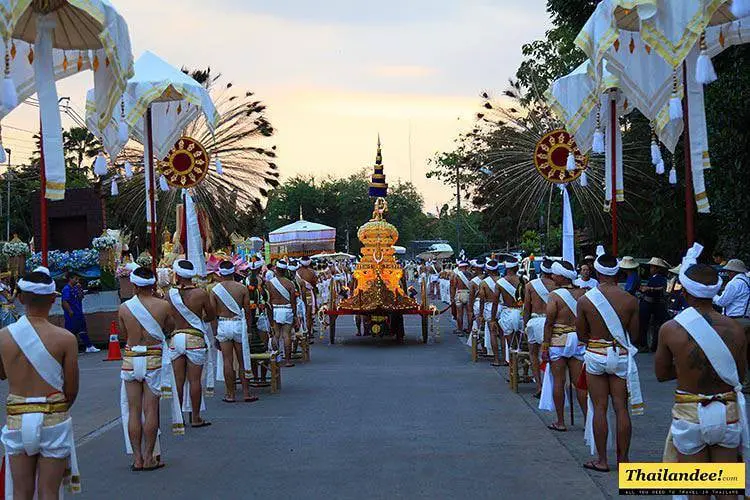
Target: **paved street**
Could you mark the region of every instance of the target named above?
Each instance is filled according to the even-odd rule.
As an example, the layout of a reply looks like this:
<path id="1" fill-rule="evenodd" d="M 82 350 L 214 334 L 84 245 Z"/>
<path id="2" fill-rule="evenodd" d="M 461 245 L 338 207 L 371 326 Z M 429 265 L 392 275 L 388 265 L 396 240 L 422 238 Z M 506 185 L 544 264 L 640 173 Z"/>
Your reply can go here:
<path id="1" fill-rule="evenodd" d="M 128 470 L 129 458 L 124 454 L 118 406 L 119 364 L 102 362 L 103 354 L 84 355 L 81 361 L 82 391 L 74 410 L 85 498 L 200 498 L 279 497 L 292 498 L 607 498 L 616 495 L 616 473 L 591 475 L 580 467 L 587 457 L 580 414 L 569 433 L 553 433 L 545 428 L 552 415 L 537 411 L 531 385 L 522 386 L 521 396 L 511 393 L 505 382 L 505 372 L 490 367 L 488 362 L 470 363 L 468 348 L 449 332 L 449 319 L 442 318 L 440 343 L 416 344 L 417 320 L 407 320 L 409 344 L 395 346 L 392 341 L 353 337 L 353 320 L 346 318 L 340 322 L 340 345 L 314 344 L 311 363 L 284 370 L 282 391 L 279 395 L 262 394 L 259 403 L 227 405 L 219 401 L 224 389 L 217 387 L 217 396 L 207 401 L 211 428 L 189 429 L 183 438 L 170 435 L 165 414 L 163 442 L 165 469 L 155 472 L 132 473 Z M 639 358 L 648 414 L 634 420 L 633 460 L 659 460 L 669 413 L 670 384 L 655 384 L 648 355 Z"/>

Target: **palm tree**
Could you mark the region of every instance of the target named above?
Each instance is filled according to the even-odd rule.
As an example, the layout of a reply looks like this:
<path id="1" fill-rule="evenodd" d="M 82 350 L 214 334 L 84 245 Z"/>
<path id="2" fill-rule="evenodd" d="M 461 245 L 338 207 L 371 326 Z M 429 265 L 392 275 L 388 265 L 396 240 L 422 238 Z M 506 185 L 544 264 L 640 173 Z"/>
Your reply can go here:
<path id="1" fill-rule="evenodd" d="M 275 162 L 276 146 L 264 147 L 262 142 L 273 135 L 274 129 L 264 114 L 266 107 L 261 101 L 255 99 L 252 92 L 235 92 L 232 83 L 220 84 L 221 75 L 212 75 L 211 69 L 191 71 L 182 69 L 209 90 L 220 116 L 213 137 L 202 117 L 189 124 L 183 133 L 202 143 L 213 158 L 219 157 L 223 165 L 224 175 L 217 175 L 213 170 L 195 190 L 195 200 L 206 213 L 211 223 L 215 243 L 226 244 L 229 240 L 229 235 L 234 232 L 249 236 L 248 232 L 254 229 L 253 221 L 259 220 L 267 199 L 268 191 L 279 185 L 277 166 Z M 137 173 L 122 185 L 119 196 L 112 201 L 121 225 L 131 228 L 134 234 L 144 238 L 146 233 L 145 216 L 145 193 L 142 167 L 143 149 L 139 144 L 137 147 L 126 147 L 117 160 L 121 165 L 126 161 L 139 166 Z M 174 220 L 175 206 L 182 201 L 179 189 L 159 193 L 158 216 L 161 231 Z"/>

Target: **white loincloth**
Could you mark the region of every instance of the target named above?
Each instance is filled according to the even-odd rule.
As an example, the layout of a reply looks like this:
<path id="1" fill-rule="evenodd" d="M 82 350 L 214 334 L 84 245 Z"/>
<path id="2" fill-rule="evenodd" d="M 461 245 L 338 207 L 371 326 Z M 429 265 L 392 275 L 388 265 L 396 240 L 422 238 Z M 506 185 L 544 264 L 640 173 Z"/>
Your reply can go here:
<path id="1" fill-rule="evenodd" d="M 181 356 L 186 356 L 187 360 L 192 364 L 202 366 L 206 363 L 207 355 L 207 351 L 206 344 L 204 339 L 190 334 L 181 333 L 178 329 L 170 339 L 169 344 L 169 351 L 171 362 Z"/>
<path id="2" fill-rule="evenodd" d="M 523 320 L 521 314 L 521 310 L 518 308 L 513 308 L 502 306 L 502 307 L 498 314 L 498 320 L 502 331 L 504 335 L 509 336 L 516 332 L 519 332 L 523 330 Z"/>
<path id="3" fill-rule="evenodd" d="M 245 320 L 242 318 L 236 317 L 234 318 L 218 318 L 216 339 L 220 342 L 234 342 L 241 344 L 243 340 L 243 336 L 245 332 Z"/>
<path id="4" fill-rule="evenodd" d="M 457 290 L 455 296 L 455 302 L 457 305 L 459 304 L 463 306 L 467 305 L 469 302 L 469 290 L 467 289 L 463 289 L 461 290 Z"/>
<path id="5" fill-rule="evenodd" d="M 584 359 L 587 373 L 594 375 L 615 375 L 620 378 L 627 379 L 628 371 L 629 356 L 627 350 L 623 349 L 618 350 L 611 341 L 609 346 L 605 348 L 597 348 L 593 351 L 591 347 L 585 350 Z M 605 342 L 598 339 L 596 342 Z M 606 354 L 601 351 L 606 349 Z"/>
<path id="6" fill-rule="evenodd" d="M 531 317 L 526 325 L 526 330 L 527 340 L 529 344 L 542 344 L 544 339 L 544 328 L 546 320 L 546 315 L 537 313 L 532 313 Z"/>
<path id="7" fill-rule="evenodd" d="M 288 304 L 280 305 L 273 304 L 273 316 L 274 322 L 284 325 L 289 324 L 289 325 L 293 324 L 294 320 L 294 313 L 291 305 Z"/>
<path id="8" fill-rule="evenodd" d="M 675 462 L 677 458 L 674 451 L 684 455 L 695 455 L 708 446 L 720 446 L 726 448 L 737 448 L 741 445 L 742 431 L 739 421 L 738 406 L 735 400 L 722 401 L 718 399 L 705 405 L 700 402 L 681 403 L 676 401 L 672 410 L 672 420 L 665 448 L 664 462 Z M 677 399 L 686 397 L 709 401 L 713 397 L 705 395 L 693 395 L 679 390 L 675 392 Z M 730 392 L 717 396 L 734 398 L 734 393 Z"/>
<path id="9" fill-rule="evenodd" d="M 145 352 L 148 350 L 157 351 L 161 354 L 150 356 L 126 356 L 123 360 L 123 367 L 120 374 L 121 380 L 125 382 L 145 382 L 152 393 L 157 396 L 161 396 L 162 374 L 161 365 L 162 357 L 160 345 L 152 346 L 142 346 L 126 346 L 126 352 L 131 351 L 135 353 Z M 148 369 L 149 360 L 153 361 L 158 359 L 158 368 Z"/>
<path id="10" fill-rule="evenodd" d="M 565 332 L 565 345 L 555 345 L 561 342 L 560 340 L 556 341 L 556 336 L 558 340 L 560 336 L 553 333 L 552 340 L 552 344 L 549 349 L 549 356 L 551 361 L 555 361 L 564 358 L 574 358 L 583 361 L 586 348 L 584 344 L 578 342 L 578 338 L 576 332 Z"/>

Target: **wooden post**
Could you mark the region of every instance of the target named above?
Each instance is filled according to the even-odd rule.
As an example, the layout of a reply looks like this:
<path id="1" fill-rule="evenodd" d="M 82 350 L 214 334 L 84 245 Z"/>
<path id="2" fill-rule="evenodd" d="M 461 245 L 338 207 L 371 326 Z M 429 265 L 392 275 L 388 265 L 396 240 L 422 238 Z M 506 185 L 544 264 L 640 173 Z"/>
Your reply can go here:
<path id="1" fill-rule="evenodd" d="M 471 355 L 472 361 L 476 363 L 478 360 L 478 341 L 477 337 L 478 333 L 472 332 L 471 335 Z"/>

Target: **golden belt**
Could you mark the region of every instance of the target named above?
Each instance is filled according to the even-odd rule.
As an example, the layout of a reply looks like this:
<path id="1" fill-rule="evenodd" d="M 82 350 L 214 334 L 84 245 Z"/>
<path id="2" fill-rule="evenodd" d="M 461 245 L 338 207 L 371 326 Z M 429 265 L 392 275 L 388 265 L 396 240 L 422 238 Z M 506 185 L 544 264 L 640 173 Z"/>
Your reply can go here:
<path id="1" fill-rule="evenodd" d="M 162 351 L 161 347 L 156 348 L 154 347 L 150 347 L 144 352 L 138 352 L 132 351 L 127 345 L 123 354 L 126 357 L 137 357 L 158 356 L 162 356 Z"/>
<path id="2" fill-rule="evenodd" d="M 712 395 L 700 395 L 678 392 L 675 393 L 675 403 L 699 403 L 705 406 L 717 401 L 726 404 L 729 402 L 737 402 L 737 395 L 734 391 Z"/>
<path id="3" fill-rule="evenodd" d="M 69 406 L 67 402 L 48 402 L 44 403 L 20 403 L 8 404 L 6 410 L 7 415 L 19 415 L 35 413 L 52 414 L 63 413 L 69 411 Z"/>
<path id="4" fill-rule="evenodd" d="M 205 334 L 201 331 L 196 329 L 190 328 L 184 328 L 186 329 L 181 329 L 173 331 L 172 335 L 173 337 L 178 334 L 184 334 L 194 336 L 203 339 L 204 335 Z"/>
<path id="5" fill-rule="evenodd" d="M 611 347 L 615 347 L 618 351 L 618 355 L 623 355 L 628 353 L 627 349 L 626 349 L 614 340 L 593 339 L 588 342 L 587 346 L 587 350 L 596 354 L 605 355 L 607 354 L 607 349 Z"/>

